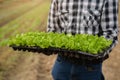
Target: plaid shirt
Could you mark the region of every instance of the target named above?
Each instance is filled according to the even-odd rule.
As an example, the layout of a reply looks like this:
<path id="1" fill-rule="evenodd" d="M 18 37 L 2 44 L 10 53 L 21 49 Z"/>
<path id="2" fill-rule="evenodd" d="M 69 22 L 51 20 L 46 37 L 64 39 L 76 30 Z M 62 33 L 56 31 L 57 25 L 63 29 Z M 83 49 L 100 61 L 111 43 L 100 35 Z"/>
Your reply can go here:
<path id="1" fill-rule="evenodd" d="M 52 1 L 49 14 L 48 20 L 47 31 L 50 32 L 56 32 L 60 33 L 64 32 L 64 33 L 81 34 L 91 34 L 95 35 L 104 36 L 105 38 L 113 40 L 113 43 L 111 47 L 107 52 L 108 53 L 109 53 L 118 41 L 117 37 L 118 35 L 118 0 L 52 0 Z"/>

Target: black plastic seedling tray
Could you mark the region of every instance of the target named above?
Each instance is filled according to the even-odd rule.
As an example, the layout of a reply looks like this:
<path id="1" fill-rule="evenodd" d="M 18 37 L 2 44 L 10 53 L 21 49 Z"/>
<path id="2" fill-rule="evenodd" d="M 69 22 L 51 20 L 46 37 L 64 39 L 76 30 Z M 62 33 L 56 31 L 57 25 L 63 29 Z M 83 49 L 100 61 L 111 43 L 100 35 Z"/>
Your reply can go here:
<path id="1" fill-rule="evenodd" d="M 80 57 L 80 58 L 91 59 L 89 60 L 96 59 L 103 59 L 105 57 L 104 52 L 105 54 L 105 50 L 103 53 L 96 54 L 92 54 L 80 51 L 71 50 L 56 48 L 51 48 L 53 47 L 47 48 L 42 48 L 35 46 L 30 47 L 26 46 L 19 46 L 11 45 L 13 46 L 9 46 L 11 47 L 15 50 L 21 51 L 25 51 L 32 52 L 42 53 L 46 55 L 59 54 L 57 53 L 64 55 L 65 55 L 65 54 L 69 56 L 74 55 L 75 56 L 76 55 Z"/>

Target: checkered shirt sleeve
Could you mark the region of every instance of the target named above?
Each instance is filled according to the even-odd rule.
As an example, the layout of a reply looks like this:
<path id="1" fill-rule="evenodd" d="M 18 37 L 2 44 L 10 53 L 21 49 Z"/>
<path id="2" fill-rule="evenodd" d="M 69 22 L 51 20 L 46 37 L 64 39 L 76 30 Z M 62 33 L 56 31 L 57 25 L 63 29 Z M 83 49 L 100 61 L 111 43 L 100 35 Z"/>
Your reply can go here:
<path id="1" fill-rule="evenodd" d="M 103 8 L 103 12 L 102 13 L 100 26 L 102 31 L 101 35 L 108 39 L 114 40 L 113 41 L 113 45 L 112 43 L 111 47 L 107 52 L 107 54 L 110 53 L 113 48 L 114 46 L 115 48 L 115 46 L 118 42 L 118 0 L 106 0 L 105 4 Z"/>

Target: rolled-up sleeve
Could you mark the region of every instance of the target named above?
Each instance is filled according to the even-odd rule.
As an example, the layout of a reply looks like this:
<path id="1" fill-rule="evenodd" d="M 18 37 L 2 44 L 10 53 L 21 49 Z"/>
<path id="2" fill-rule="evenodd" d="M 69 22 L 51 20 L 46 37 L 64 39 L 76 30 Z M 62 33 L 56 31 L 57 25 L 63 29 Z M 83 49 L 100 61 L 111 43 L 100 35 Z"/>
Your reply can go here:
<path id="1" fill-rule="evenodd" d="M 106 0 L 105 4 L 104 2 L 103 11 L 101 17 L 101 22 L 100 26 L 102 31 L 102 34 L 101 35 L 108 39 L 112 40 L 113 42 L 110 49 L 106 52 L 109 53 L 110 53 L 110 52 L 115 46 L 118 42 L 118 0 Z"/>

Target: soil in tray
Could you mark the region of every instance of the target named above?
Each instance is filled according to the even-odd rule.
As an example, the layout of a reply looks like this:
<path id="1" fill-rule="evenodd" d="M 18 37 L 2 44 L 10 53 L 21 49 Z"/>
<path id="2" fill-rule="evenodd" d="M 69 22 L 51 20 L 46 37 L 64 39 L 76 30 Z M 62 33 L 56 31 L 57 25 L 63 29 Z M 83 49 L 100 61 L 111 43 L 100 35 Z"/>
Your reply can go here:
<path id="1" fill-rule="evenodd" d="M 45 49 L 35 46 L 37 47 L 30 47 L 24 46 L 26 47 L 22 46 L 9 46 L 11 47 L 15 50 L 22 51 L 35 52 L 42 53 L 46 55 L 59 54 L 57 53 L 64 55 L 66 55 L 70 57 L 74 56 L 75 57 L 81 57 L 82 55 L 82 58 L 86 58 L 90 59 L 101 58 L 103 57 L 103 53 L 98 54 L 94 55 L 94 54 L 87 53 L 80 51 L 70 50 L 58 48 L 52 48 L 54 47 L 47 48 L 43 48 Z"/>

